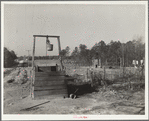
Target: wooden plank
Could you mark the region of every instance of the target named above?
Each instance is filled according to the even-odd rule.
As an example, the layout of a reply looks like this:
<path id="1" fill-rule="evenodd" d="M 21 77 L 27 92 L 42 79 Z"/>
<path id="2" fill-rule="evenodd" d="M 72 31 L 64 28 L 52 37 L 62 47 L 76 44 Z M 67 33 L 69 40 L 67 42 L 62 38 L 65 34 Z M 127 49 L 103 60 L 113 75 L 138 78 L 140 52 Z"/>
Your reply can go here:
<path id="1" fill-rule="evenodd" d="M 61 89 L 59 90 L 54 90 L 40 91 L 34 91 L 34 95 L 35 97 L 38 96 L 51 95 L 57 95 L 68 94 L 67 89 Z"/>
<path id="2" fill-rule="evenodd" d="M 62 89 L 67 89 L 67 86 L 63 84 L 59 85 L 49 86 L 36 86 L 35 85 L 34 90 L 56 90 L 59 89 L 57 90 Z"/>
<path id="3" fill-rule="evenodd" d="M 35 81 L 34 84 L 34 86 L 51 86 L 64 84 L 66 83 L 63 81 Z"/>
<path id="4" fill-rule="evenodd" d="M 35 72 L 38 72 L 38 65 L 36 65 L 35 68 Z"/>
<path id="5" fill-rule="evenodd" d="M 37 96 L 33 99 L 36 100 L 43 99 L 41 100 L 45 99 L 49 99 L 49 100 L 57 98 L 62 98 L 62 100 L 65 95 L 65 98 L 68 98 L 68 94 L 61 94 L 59 95 L 47 95 L 41 96 L 43 95 Z"/>
<path id="6" fill-rule="evenodd" d="M 39 106 L 50 102 L 51 101 L 49 101 L 36 105 L 33 106 L 28 108 L 22 109 L 19 111 L 29 111 L 29 110 Z"/>
<path id="7" fill-rule="evenodd" d="M 45 77 L 37 77 L 35 78 L 36 82 L 39 81 L 64 81 L 64 79 L 58 78 L 59 79 L 55 78 Z M 55 75 L 55 77 L 56 77 L 56 76 Z"/>
<path id="8" fill-rule="evenodd" d="M 34 39 L 33 49 L 32 60 L 32 72 L 36 72 L 34 70 L 34 60 L 35 48 L 35 40 L 36 40 L 34 36 Z M 34 79 L 31 80 L 31 85 L 32 89 L 34 88 L 33 86 L 34 82 Z M 31 97 L 34 98 L 34 94 L 32 92 L 33 90 L 31 92 Z M 33 73 L 33 78 L 35 75 L 35 73 Z"/>
<path id="9" fill-rule="evenodd" d="M 48 81 L 52 81 L 53 79 L 53 81 L 66 80 L 71 80 L 75 79 L 71 77 L 59 76 L 46 76 L 42 77 L 36 76 L 35 79 L 37 81 L 42 81 L 43 80 Z"/>
<path id="10" fill-rule="evenodd" d="M 44 66 L 37 68 L 41 71 L 46 72 L 51 72 L 53 68 L 54 69 L 56 69 L 52 71 L 57 72 L 58 70 L 58 66 L 53 66 L 45 67 L 47 66 L 43 67 Z"/>
<path id="11" fill-rule="evenodd" d="M 51 66 L 37 66 L 40 68 L 49 68 L 50 70 Z"/>
<path id="12" fill-rule="evenodd" d="M 35 72 L 35 76 L 41 77 L 46 76 L 65 76 L 66 75 L 65 72 L 46 72 L 48 73 L 44 72 Z"/>
<path id="13" fill-rule="evenodd" d="M 52 36 L 48 35 L 33 35 L 33 37 L 50 37 L 57 38 L 61 36 L 57 36 L 51 35 Z"/>

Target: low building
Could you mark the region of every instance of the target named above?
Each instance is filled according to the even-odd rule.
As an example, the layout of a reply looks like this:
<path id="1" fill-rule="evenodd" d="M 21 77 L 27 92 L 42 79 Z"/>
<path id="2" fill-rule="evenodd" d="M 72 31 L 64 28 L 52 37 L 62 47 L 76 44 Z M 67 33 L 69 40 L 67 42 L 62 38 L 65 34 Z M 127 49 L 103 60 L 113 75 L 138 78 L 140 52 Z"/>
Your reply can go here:
<path id="1" fill-rule="evenodd" d="M 101 66 L 101 60 L 99 59 L 100 60 L 96 59 L 93 59 L 92 62 L 94 67 L 97 68 L 99 66 Z"/>

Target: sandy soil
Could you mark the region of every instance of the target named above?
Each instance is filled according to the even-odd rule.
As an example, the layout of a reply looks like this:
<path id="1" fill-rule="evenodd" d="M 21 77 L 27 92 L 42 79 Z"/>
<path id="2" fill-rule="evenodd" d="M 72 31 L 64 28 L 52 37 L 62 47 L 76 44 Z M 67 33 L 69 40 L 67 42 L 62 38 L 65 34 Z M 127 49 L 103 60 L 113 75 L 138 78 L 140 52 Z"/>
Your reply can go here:
<path id="1" fill-rule="evenodd" d="M 101 88 L 99 88 L 97 92 L 94 92 L 82 95 L 75 99 L 68 98 L 64 98 L 60 96 L 49 96 L 48 98 L 36 99 L 32 99 L 30 96 L 30 78 L 26 83 L 22 84 L 18 83 L 14 81 L 15 82 L 9 83 L 7 82 L 15 73 L 16 75 L 18 70 L 13 70 L 12 72 L 4 77 L 4 99 L 3 97 L 4 102 L 3 107 L 4 105 L 4 114 L 88 114 L 109 115 L 118 115 L 122 114 L 131 115 L 144 115 L 145 113 L 145 99 L 144 94 L 145 94 L 143 89 L 139 90 L 131 90 L 127 91 L 123 90 L 115 90 L 111 87 L 109 86 L 105 91 Z M 28 73 L 28 77 L 30 76 Z"/>

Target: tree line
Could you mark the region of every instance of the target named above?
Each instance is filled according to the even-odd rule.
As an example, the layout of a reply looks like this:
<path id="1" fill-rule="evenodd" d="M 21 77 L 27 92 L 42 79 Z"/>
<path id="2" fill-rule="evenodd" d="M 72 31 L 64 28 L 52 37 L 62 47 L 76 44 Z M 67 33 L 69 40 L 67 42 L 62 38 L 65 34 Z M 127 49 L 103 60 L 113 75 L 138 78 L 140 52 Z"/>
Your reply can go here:
<path id="1" fill-rule="evenodd" d="M 76 62 L 85 64 L 89 65 L 93 65 L 92 60 L 96 59 L 101 62 L 101 66 L 104 65 L 114 65 L 121 66 L 119 65 L 128 66 L 132 66 L 132 61 L 134 60 L 138 60 L 140 65 L 140 60 L 143 60 L 145 57 L 145 43 L 143 42 L 141 36 L 140 38 L 129 41 L 125 43 L 121 43 L 120 41 L 115 41 L 111 40 L 111 42 L 107 44 L 107 43 L 104 42 L 104 40 L 100 40 L 100 41 L 95 43 L 92 47 L 93 48 L 88 49 L 86 45 L 82 44 L 79 45 L 79 47 L 75 47 L 71 54 L 70 52 L 70 48 L 68 45 L 65 49 L 61 50 L 60 55 L 64 61 L 64 59 L 71 59 L 75 61 Z M 9 67 L 13 65 L 14 64 L 14 60 L 17 59 L 17 57 L 14 51 L 9 51 L 5 46 L 4 49 L 4 67 Z M 56 56 L 35 56 L 34 60 L 41 59 L 57 59 L 60 57 Z M 25 57 L 22 56 L 18 57 L 19 60 L 23 60 L 24 58 Z M 32 60 L 32 58 L 33 57 L 29 56 L 29 60 Z M 27 59 L 28 59 L 27 55 L 26 58 Z"/>
<path id="2" fill-rule="evenodd" d="M 140 36 L 140 38 L 129 41 L 125 43 L 121 43 L 120 41 L 115 41 L 111 40 L 111 42 L 107 44 L 102 40 L 101 40 L 93 45 L 91 49 L 88 49 L 86 45 L 82 44 L 79 45 L 79 47 L 75 47 L 72 53 L 70 55 L 70 50 L 69 46 L 62 50 L 60 54 L 63 58 L 70 58 L 76 61 L 77 62 L 81 62 L 89 64 L 87 65 L 92 65 L 92 60 L 95 59 L 100 60 L 101 64 L 101 66 L 104 65 L 114 65 L 121 66 L 119 65 L 126 66 L 132 66 L 132 61 L 134 60 L 138 60 L 140 65 L 140 60 L 143 60 L 145 56 L 145 43 L 142 42 L 142 38 Z"/>
<path id="3" fill-rule="evenodd" d="M 13 67 L 11 66 L 15 65 L 15 61 L 13 60 L 17 59 L 17 57 L 14 51 L 12 49 L 11 51 L 9 50 L 5 47 L 4 48 L 4 68 Z"/>
<path id="4" fill-rule="evenodd" d="M 56 56 L 34 56 L 34 60 L 43 60 L 46 59 L 44 60 L 49 59 L 58 59 L 60 57 Z M 21 56 L 17 58 L 20 60 L 26 60 L 24 59 L 32 60 L 32 56 L 27 57 L 29 56 Z"/>

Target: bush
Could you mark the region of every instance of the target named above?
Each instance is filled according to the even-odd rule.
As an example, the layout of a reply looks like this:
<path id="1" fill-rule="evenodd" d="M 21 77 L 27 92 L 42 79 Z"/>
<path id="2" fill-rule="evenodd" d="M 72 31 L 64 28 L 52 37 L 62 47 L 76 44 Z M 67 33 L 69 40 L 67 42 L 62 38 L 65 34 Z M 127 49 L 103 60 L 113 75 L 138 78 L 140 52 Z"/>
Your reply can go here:
<path id="1" fill-rule="evenodd" d="M 14 66 L 16 64 L 14 60 L 17 58 L 17 57 L 14 51 L 9 51 L 5 46 L 4 49 L 4 66 L 5 68 Z"/>

